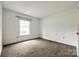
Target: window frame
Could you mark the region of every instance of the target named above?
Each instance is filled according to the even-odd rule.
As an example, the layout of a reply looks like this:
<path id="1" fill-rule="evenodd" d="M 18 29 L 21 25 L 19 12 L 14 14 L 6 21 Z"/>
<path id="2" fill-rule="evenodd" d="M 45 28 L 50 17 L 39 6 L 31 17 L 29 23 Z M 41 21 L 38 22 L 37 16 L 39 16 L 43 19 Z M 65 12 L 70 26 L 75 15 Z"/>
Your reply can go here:
<path id="1" fill-rule="evenodd" d="M 19 31 L 19 36 L 25 36 L 30 35 L 30 21 L 22 19 L 19 19 Z M 20 24 L 21 26 L 20 22 L 21 20 L 24 21 L 28 21 L 29 22 L 28 26 L 29 24 L 29 29 L 28 27 L 29 33 L 27 34 L 28 33 L 21 35 L 23 34 L 20 34 L 21 33 L 20 30 Z"/>

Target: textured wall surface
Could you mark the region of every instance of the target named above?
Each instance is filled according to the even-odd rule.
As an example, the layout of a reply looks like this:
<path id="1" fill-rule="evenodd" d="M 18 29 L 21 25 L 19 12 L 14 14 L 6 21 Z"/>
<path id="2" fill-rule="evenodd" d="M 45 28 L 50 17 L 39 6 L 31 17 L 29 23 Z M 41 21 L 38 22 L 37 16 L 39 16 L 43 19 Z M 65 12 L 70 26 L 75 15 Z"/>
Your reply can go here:
<path id="1" fill-rule="evenodd" d="M 77 46 L 78 43 L 77 42 L 78 39 L 76 33 L 78 29 L 76 21 L 75 10 L 76 9 L 71 9 L 69 10 L 63 11 L 58 13 L 54 15 L 49 16 L 41 20 L 42 24 L 41 22 L 42 30 L 42 37 L 50 40 L 59 42 L 70 45 L 75 46 Z"/>
<path id="2" fill-rule="evenodd" d="M 1 1 L 0 3 L 0 54 L 1 56 L 2 46 L 2 10 Z"/>

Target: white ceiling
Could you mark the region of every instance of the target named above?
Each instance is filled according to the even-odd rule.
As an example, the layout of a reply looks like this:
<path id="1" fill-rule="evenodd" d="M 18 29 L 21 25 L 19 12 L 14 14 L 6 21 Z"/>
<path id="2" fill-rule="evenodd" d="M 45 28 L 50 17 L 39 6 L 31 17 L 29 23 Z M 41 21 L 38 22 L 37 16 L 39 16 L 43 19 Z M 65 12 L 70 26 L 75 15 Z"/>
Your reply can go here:
<path id="1" fill-rule="evenodd" d="M 16 11 L 29 15 L 39 18 L 42 18 L 52 14 L 55 14 L 57 12 L 61 12 L 59 11 L 66 10 L 72 8 L 74 8 L 76 3 L 78 2 L 74 2 L 70 1 L 72 2 L 68 1 L 62 1 L 64 2 L 60 1 L 4 1 L 3 3 L 3 7 Z"/>

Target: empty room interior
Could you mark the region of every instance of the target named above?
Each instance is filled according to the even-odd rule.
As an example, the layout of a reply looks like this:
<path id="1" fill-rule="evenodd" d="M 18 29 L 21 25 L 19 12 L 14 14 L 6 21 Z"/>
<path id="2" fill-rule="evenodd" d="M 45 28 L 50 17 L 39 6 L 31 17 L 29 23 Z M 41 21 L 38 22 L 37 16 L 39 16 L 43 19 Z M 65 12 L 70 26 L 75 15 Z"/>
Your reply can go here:
<path id="1" fill-rule="evenodd" d="M 79 1 L 0 1 L 0 56 L 3 57 L 78 57 L 79 55 L 78 39 L 79 35 Z"/>

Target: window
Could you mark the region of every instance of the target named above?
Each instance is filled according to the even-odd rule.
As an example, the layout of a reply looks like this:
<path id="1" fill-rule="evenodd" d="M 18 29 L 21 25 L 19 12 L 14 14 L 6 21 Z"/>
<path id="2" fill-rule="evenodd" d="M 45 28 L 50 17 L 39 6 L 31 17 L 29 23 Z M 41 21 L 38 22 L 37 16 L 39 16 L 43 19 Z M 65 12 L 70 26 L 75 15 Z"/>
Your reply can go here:
<path id="1" fill-rule="evenodd" d="M 29 28 L 30 24 L 30 21 L 20 20 L 19 19 L 20 25 L 20 36 L 25 35 L 29 35 L 30 34 L 29 30 L 30 26 Z"/>

